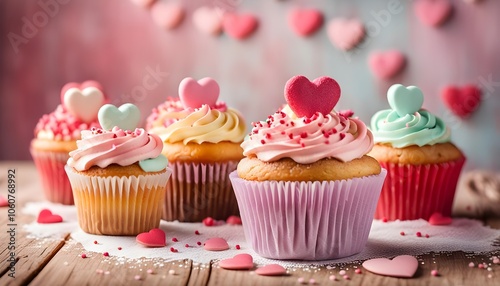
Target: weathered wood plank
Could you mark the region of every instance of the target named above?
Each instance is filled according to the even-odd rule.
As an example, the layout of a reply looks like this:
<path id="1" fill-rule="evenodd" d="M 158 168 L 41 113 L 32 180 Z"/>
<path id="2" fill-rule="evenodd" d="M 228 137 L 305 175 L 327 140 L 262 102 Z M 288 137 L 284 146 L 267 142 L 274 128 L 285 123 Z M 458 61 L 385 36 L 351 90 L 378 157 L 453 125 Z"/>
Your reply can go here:
<path id="1" fill-rule="evenodd" d="M 192 264 L 190 260 L 182 260 L 171 262 L 166 262 L 162 259 L 129 259 L 117 257 L 105 257 L 99 253 L 86 252 L 81 244 L 75 241 L 70 240 L 64 246 L 51 260 L 32 282 L 33 285 L 186 285 L 188 282 Z M 88 256 L 85 259 L 81 257 L 82 252 Z M 148 273 L 148 270 L 153 270 L 153 273 Z"/>
<path id="2" fill-rule="evenodd" d="M 211 263 L 205 264 L 196 263 L 192 263 L 191 267 L 191 271 L 189 279 L 187 286 L 206 285 L 207 285 L 210 278 L 211 268 Z"/>

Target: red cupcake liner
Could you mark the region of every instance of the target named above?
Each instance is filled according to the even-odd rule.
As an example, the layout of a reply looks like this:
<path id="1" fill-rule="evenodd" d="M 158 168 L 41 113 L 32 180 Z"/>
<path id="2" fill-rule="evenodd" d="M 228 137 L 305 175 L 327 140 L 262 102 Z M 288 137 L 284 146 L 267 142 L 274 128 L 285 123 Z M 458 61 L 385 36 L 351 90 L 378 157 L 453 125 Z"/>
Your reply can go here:
<path id="1" fill-rule="evenodd" d="M 31 147 L 30 152 L 38 171 L 45 197 L 49 201 L 66 205 L 73 205 L 74 201 L 72 189 L 64 168 L 69 158 L 69 154 L 64 152 L 40 151 L 32 149 Z"/>
<path id="2" fill-rule="evenodd" d="M 465 161 L 465 156 L 457 160 L 449 162 L 436 164 L 418 165 L 397 164 L 384 162 L 380 163 L 382 167 L 388 170 L 388 174 L 384 184 L 382 190 L 375 214 L 375 219 L 400 220 L 413 220 L 422 218 L 428 220 L 433 213 L 438 212 L 445 216 L 450 216 L 457 184 L 460 173 Z"/>

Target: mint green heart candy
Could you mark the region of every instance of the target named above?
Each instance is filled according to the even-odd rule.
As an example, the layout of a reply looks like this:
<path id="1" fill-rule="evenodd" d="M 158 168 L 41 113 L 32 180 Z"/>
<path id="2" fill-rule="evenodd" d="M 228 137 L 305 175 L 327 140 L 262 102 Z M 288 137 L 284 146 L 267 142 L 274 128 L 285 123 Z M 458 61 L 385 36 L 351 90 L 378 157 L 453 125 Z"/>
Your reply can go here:
<path id="1" fill-rule="evenodd" d="M 420 110 L 423 104 L 424 97 L 422 91 L 418 87 L 414 86 L 410 86 L 406 87 L 400 84 L 394 84 L 388 89 L 387 96 L 389 104 L 393 110 L 395 110 L 400 117 L 402 117 L 408 114 L 412 114 Z"/>
<path id="2" fill-rule="evenodd" d="M 168 159 L 162 154 L 161 153 L 158 157 L 139 161 L 139 165 L 143 171 L 148 172 L 157 172 L 162 170 L 165 169 L 168 163 Z"/>
<path id="3" fill-rule="evenodd" d="M 98 119 L 100 124 L 102 128 L 106 130 L 110 130 L 116 126 L 123 130 L 135 130 L 138 126 L 140 119 L 140 111 L 138 107 L 130 103 L 126 103 L 117 108 L 117 107 L 111 104 L 107 104 L 102 106 L 99 110 L 98 115 Z"/>

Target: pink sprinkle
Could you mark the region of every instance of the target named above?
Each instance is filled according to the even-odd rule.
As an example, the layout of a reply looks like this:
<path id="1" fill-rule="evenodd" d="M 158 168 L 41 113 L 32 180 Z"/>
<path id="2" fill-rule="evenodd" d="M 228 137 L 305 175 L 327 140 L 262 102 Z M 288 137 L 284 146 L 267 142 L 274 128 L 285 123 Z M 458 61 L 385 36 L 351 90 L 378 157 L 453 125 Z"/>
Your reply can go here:
<path id="1" fill-rule="evenodd" d="M 475 266 L 476 265 L 472 262 L 471 262 L 467 265 L 471 268 L 474 268 Z"/>
<path id="2" fill-rule="evenodd" d="M 432 270 L 431 273 L 431 275 L 437 277 L 435 276 L 439 276 L 439 274 L 437 270 Z"/>
<path id="3" fill-rule="evenodd" d="M 360 268 L 357 268 L 355 271 L 356 274 L 362 274 L 362 272 Z"/>
<path id="4" fill-rule="evenodd" d="M 215 221 L 214 220 L 212 217 L 205 217 L 207 218 L 203 219 L 203 221 L 202 221 L 205 226 L 214 226 Z"/>
<path id="5" fill-rule="evenodd" d="M 187 248 L 191 247 L 189 245 L 189 244 L 186 243 L 185 246 Z"/>
<path id="6" fill-rule="evenodd" d="M 176 250 L 173 246 L 172 248 L 171 246 L 170 251 L 174 253 L 177 252 L 177 248 Z"/>
<path id="7" fill-rule="evenodd" d="M 116 249 L 121 250 L 122 250 L 122 247 L 119 247 Z"/>
<path id="8" fill-rule="evenodd" d="M 427 234 L 424 236 L 427 238 L 431 237 Z"/>
<path id="9" fill-rule="evenodd" d="M 384 223 L 388 222 L 388 220 L 385 216 L 383 219 L 382 217 L 382 222 L 384 222 Z"/>
<path id="10" fill-rule="evenodd" d="M 421 237 L 422 236 L 421 232 L 417 232 L 416 235 L 417 237 Z"/>
<path id="11" fill-rule="evenodd" d="M 105 272 L 101 269 L 96 269 L 96 273 L 101 274 L 103 274 Z"/>
<path id="12" fill-rule="evenodd" d="M 81 256 L 81 258 L 86 259 L 84 258 L 88 258 L 87 257 L 85 253 L 82 253 Z"/>
<path id="13" fill-rule="evenodd" d="M 401 231 L 400 234 L 401 236 L 405 236 L 405 232 Z"/>
<path id="14" fill-rule="evenodd" d="M 266 143 L 265 140 L 262 139 L 260 142 L 262 143 L 260 144 L 265 144 Z"/>
<path id="15" fill-rule="evenodd" d="M 304 278 L 302 277 L 301 277 L 297 279 L 297 282 L 301 284 L 305 283 L 304 282 Z"/>
<path id="16" fill-rule="evenodd" d="M 346 135 L 344 134 L 346 133 L 341 133 L 339 134 L 340 136 L 340 140 L 344 139 Z"/>
<path id="17" fill-rule="evenodd" d="M 309 284 L 313 284 L 312 285 L 316 284 L 316 283 L 315 279 L 310 278 L 312 279 L 309 280 Z"/>
<path id="18" fill-rule="evenodd" d="M 98 242 L 96 240 L 92 243 L 97 244 L 98 244 Z"/>
<path id="19" fill-rule="evenodd" d="M 140 275 L 135 275 L 134 278 L 136 280 L 141 280 L 141 279 Z"/>
<path id="20" fill-rule="evenodd" d="M 335 275 L 330 275 L 329 278 L 329 280 L 334 281 L 338 280 L 337 279 Z"/>
<path id="21" fill-rule="evenodd" d="M 178 239 L 174 237 L 172 239 L 173 242 L 178 242 Z"/>
<path id="22" fill-rule="evenodd" d="M 195 235 L 200 235 L 200 232 L 197 230 L 195 230 L 194 234 L 195 232 Z"/>
<path id="23" fill-rule="evenodd" d="M 345 275 L 346 273 L 346 271 L 344 270 L 340 270 L 339 273 L 339 275 Z"/>
<path id="24" fill-rule="evenodd" d="M 105 271 L 104 273 L 105 275 L 109 275 L 110 273 L 110 271 Z"/>
<path id="25" fill-rule="evenodd" d="M 410 127 L 409 126 L 409 123 L 406 123 L 406 128 Z"/>
<path id="26" fill-rule="evenodd" d="M 197 245 L 201 246 L 202 243 L 198 241 L 197 244 Z"/>
<path id="27" fill-rule="evenodd" d="M 148 269 L 147 272 L 149 274 L 153 274 L 154 273 L 153 269 Z"/>
<path id="28" fill-rule="evenodd" d="M 493 261 L 491 261 L 495 264 L 500 264 L 500 259 L 498 258 L 493 258 Z"/>
<path id="29" fill-rule="evenodd" d="M 109 253 L 107 252 L 105 252 L 104 251 L 103 256 L 108 257 L 109 257 Z"/>
<path id="30" fill-rule="evenodd" d="M 347 280 L 350 280 L 350 277 L 348 275 L 344 275 L 343 278 L 343 279 Z"/>
<path id="31" fill-rule="evenodd" d="M 238 244 L 234 247 L 238 250 L 240 250 L 241 246 L 240 248 L 240 244 L 239 246 Z"/>
<path id="32" fill-rule="evenodd" d="M 484 267 L 484 265 L 482 264 L 478 264 L 478 268 L 483 269 Z"/>

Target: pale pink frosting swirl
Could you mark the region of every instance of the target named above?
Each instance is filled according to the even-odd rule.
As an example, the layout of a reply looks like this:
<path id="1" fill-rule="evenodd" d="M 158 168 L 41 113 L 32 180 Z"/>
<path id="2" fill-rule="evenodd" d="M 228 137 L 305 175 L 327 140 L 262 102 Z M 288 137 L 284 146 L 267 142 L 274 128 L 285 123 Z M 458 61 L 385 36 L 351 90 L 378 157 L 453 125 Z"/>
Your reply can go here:
<path id="1" fill-rule="evenodd" d="M 334 112 L 327 115 L 317 113 L 310 118 L 299 118 L 291 117 L 282 111 L 278 111 L 264 122 L 254 122 L 251 134 L 241 145 L 245 156 L 254 155 L 263 162 L 275 161 L 284 158 L 290 158 L 300 164 L 309 164 L 325 158 L 334 158 L 344 162 L 359 158 L 368 153 L 373 148 L 373 135 L 362 121 L 356 118 L 347 118 Z"/>
<path id="2" fill-rule="evenodd" d="M 82 139 L 77 141 L 78 149 L 69 153 L 70 157 L 67 164 L 79 171 L 86 170 L 93 166 L 97 166 L 104 168 L 112 164 L 117 164 L 121 166 L 127 166 L 143 160 L 159 157 L 163 147 L 163 142 L 157 135 L 149 134 L 143 129 L 137 129 L 133 131 L 125 131 L 115 126 L 111 131 L 99 129 L 93 129 L 89 131 L 82 131 Z"/>

